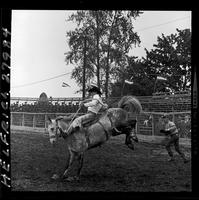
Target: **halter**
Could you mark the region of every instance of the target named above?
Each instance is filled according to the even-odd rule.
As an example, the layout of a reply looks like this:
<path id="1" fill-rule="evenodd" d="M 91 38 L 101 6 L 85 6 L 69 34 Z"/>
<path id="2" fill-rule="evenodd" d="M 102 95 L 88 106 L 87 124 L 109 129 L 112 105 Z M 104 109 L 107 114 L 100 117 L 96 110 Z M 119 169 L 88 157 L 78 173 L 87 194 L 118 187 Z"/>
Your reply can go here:
<path id="1" fill-rule="evenodd" d="M 59 135 L 57 131 L 59 131 L 57 130 L 61 128 L 58 127 L 58 124 L 56 120 L 55 134 L 56 135 L 49 135 L 49 138 L 52 139 L 57 138 L 57 136 L 60 137 L 60 133 Z"/>
<path id="2" fill-rule="evenodd" d="M 56 120 L 56 131 L 55 132 L 56 136 L 65 138 L 67 136 L 65 136 L 63 131 L 58 125 L 58 120 Z M 58 133 L 58 129 L 60 133 L 59 135 Z"/>

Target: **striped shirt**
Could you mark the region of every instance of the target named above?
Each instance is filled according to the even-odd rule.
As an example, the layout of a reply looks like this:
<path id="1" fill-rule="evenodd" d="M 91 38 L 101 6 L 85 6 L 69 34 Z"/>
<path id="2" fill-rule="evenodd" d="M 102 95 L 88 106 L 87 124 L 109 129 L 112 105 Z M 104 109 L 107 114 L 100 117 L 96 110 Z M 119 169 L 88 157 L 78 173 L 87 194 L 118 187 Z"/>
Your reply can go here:
<path id="1" fill-rule="evenodd" d="M 170 121 L 167 121 L 169 122 L 165 124 L 165 129 L 166 131 L 170 131 L 170 135 L 172 135 L 178 133 L 178 130 L 174 122 Z"/>

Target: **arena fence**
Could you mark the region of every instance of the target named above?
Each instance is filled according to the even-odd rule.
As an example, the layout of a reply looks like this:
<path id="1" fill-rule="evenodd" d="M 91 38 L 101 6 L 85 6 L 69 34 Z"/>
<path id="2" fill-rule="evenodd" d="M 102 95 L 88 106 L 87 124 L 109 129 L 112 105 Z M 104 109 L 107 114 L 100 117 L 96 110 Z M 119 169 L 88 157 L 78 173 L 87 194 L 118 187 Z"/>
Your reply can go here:
<path id="1" fill-rule="evenodd" d="M 17 97 L 11 97 L 11 101 L 10 106 L 11 112 L 23 112 L 42 113 L 46 112 L 57 113 L 61 112 L 65 113 L 69 113 L 76 112 L 79 107 L 79 103 L 83 99 L 78 97 L 74 98 L 48 98 L 46 102 L 41 102 L 40 103 L 39 98 L 29 98 L 25 97 L 21 98 Z M 149 96 L 137 96 L 137 97 L 141 104 L 144 112 L 179 112 L 190 111 L 191 109 L 191 95 L 189 94 L 177 94 L 177 93 L 173 95 L 169 95 Z M 103 101 L 107 103 L 110 107 L 117 107 L 118 101 L 122 98 L 120 97 L 112 97 L 107 99 L 103 98 Z M 84 112 L 84 110 L 81 111 Z"/>
<path id="2" fill-rule="evenodd" d="M 14 126 L 38 128 L 42 128 L 47 129 L 47 121 L 48 117 L 52 118 L 56 118 L 56 117 L 61 115 L 64 116 L 74 114 L 72 113 L 39 113 L 19 112 L 11 112 L 11 127 Z M 136 129 L 138 134 L 149 136 L 161 136 L 160 131 L 163 127 L 163 125 L 161 117 L 164 113 L 156 112 L 143 112 L 137 116 L 133 116 L 137 121 Z M 167 113 L 169 116 L 170 120 L 174 121 L 177 126 L 181 138 L 191 138 L 191 114 L 190 110 L 185 112 L 175 112 Z M 79 113 L 80 116 L 84 113 Z"/>
<path id="3" fill-rule="evenodd" d="M 161 116 L 166 113 L 154 112 L 144 112 L 137 116 L 137 132 L 140 134 L 144 135 L 148 135 L 161 136 L 160 130 L 164 128 L 163 126 L 163 122 Z M 176 125 L 178 129 L 180 137 L 185 138 L 191 138 L 191 112 L 189 111 L 185 111 L 187 112 L 173 112 L 167 113 L 171 121 L 175 122 Z"/>

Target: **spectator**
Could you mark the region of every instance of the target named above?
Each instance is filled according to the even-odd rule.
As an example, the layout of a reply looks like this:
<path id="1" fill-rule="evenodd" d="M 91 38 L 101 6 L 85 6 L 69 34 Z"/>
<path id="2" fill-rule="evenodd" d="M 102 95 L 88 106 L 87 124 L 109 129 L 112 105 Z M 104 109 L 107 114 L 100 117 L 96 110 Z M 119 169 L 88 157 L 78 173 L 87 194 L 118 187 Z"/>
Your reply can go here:
<path id="1" fill-rule="evenodd" d="M 174 122 L 170 121 L 168 117 L 168 115 L 164 115 L 162 116 L 165 127 L 165 129 L 159 131 L 162 133 L 163 133 L 169 137 L 169 139 L 166 144 L 166 149 L 170 158 L 169 159 L 168 161 L 174 161 L 174 158 L 173 153 L 171 149 L 171 145 L 174 144 L 176 152 L 181 156 L 185 164 L 186 163 L 189 161 L 185 156 L 185 155 L 181 150 L 179 146 L 179 137 L 178 130 Z"/>

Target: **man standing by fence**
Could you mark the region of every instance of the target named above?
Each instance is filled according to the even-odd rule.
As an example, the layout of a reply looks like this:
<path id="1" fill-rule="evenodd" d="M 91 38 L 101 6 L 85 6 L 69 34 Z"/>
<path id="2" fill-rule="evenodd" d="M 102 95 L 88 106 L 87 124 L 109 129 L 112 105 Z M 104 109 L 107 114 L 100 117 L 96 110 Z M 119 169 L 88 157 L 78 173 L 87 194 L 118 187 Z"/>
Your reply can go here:
<path id="1" fill-rule="evenodd" d="M 190 161 L 186 158 L 184 153 L 180 150 L 179 143 L 179 135 L 178 130 L 174 122 L 170 121 L 168 117 L 168 115 L 164 114 L 162 117 L 165 127 L 165 129 L 164 130 L 160 130 L 161 133 L 163 133 L 169 137 L 169 139 L 166 144 L 166 146 L 165 146 L 169 156 L 170 156 L 169 160 L 167 161 L 174 161 L 173 151 L 172 153 L 171 149 L 171 145 L 174 144 L 175 149 L 177 153 L 181 156 L 184 162 L 184 163 L 188 163 L 186 162 Z"/>

